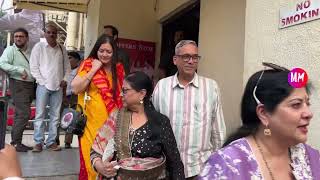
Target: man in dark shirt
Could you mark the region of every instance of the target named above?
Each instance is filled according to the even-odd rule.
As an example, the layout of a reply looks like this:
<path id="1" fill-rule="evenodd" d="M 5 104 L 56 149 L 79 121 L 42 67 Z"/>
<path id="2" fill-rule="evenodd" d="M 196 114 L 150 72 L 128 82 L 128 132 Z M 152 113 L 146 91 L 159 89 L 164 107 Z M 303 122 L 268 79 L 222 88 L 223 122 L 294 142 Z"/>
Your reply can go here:
<path id="1" fill-rule="evenodd" d="M 175 66 L 173 62 L 173 58 L 174 54 L 175 54 L 174 49 L 169 47 L 166 52 L 164 52 L 160 59 L 159 70 L 159 79 L 174 75 L 177 71 L 177 67 Z M 184 39 L 184 31 L 182 30 L 176 30 L 174 34 L 174 46 L 182 40 Z"/>
<path id="2" fill-rule="evenodd" d="M 130 73 L 130 60 L 129 56 L 125 50 L 121 48 L 118 48 L 117 50 L 118 60 L 123 64 L 126 75 Z M 104 27 L 104 33 L 109 36 L 112 36 L 114 39 L 116 43 L 118 39 L 119 30 L 118 32 L 117 28 L 111 25 L 107 25 L 105 26 Z"/>

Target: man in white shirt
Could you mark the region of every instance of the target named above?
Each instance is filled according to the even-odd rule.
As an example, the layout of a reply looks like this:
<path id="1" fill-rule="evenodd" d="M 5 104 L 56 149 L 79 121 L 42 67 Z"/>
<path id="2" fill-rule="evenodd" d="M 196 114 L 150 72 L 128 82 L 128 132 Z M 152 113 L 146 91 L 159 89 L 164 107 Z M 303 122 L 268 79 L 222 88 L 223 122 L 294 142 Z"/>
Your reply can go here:
<path id="1" fill-rule="evenodd" d="M 70 65 L 65 47 L 57 43 L 57 28 L 53 23 L 48 23 L 45 28 L 45 42 L 38 42 L 34 47 L 31 53 L 30 62 L 30 67 L 31 73 L 36 80 L 37 84 L 36 99 L 36 115 L 34 125 L 34 140 L 36 144 L 33 149 L 33 152 L 41 152 L 44 141 L 44 121 L 46 114 L 46 106 L 49 105 L 49 113 L 50 117 L 49 124 L 49 132 L 46 144 L 47 149 L 58 151 L 61 149 L 55 140 L 57 135 L 57 128 L 59 124 L 60 114 L 60 110 L 62 102 L 63 89 L 67 84 L 66 82 L 69 76 L 71 70 Z"/>

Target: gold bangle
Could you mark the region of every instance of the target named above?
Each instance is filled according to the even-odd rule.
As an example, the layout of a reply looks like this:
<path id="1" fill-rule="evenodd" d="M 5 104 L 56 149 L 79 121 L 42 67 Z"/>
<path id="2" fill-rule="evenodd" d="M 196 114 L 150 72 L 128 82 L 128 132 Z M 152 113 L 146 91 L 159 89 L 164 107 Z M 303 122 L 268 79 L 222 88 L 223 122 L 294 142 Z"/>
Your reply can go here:
<path id="1" fill-rule="evenodd" d="M 98 157 L 94 159 L 92 164 L 93 168 L 96 168 L 95 165 L 97 161 L 102 161 L 102 159 Z"/>

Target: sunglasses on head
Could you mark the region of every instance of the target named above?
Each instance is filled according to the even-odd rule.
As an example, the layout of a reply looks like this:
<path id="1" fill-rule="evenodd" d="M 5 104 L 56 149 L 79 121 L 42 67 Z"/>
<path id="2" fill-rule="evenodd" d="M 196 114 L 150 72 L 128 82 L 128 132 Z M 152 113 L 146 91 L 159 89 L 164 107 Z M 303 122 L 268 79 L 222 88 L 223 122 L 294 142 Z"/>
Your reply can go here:
<path id="1" fill-rule="evenodd" d="M 260 81 L 261 81 L 262 77 L 264 73 L 267 68 L 270 68 L 278 72 L 284 71 L 283 72 L 289 71 L 288 72 L 290 71 L 288 69 L 275 64 L 266 62 L 262 62 L 262 64 L 264 67 L 264 68 L 259 77 L 253 91 L 253 96 L 255 100 L 258 105 L 263 103 L 257 98 L 256 94 L 256 90 Z"/>

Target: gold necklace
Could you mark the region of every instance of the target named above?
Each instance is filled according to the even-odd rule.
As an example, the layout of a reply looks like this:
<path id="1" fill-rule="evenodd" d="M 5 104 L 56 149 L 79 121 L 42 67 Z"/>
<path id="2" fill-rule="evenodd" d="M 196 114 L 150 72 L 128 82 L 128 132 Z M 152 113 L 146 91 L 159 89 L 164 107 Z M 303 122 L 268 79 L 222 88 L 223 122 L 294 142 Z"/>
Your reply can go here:
<path id="1" fill-rule="evenodd" d="M 276 180 L 275 179 L 272 172 L 270 167 L 269 166 L 268 162 L 267 162 L 261 147 L 259 143 L 257 141 L 255 136 L 253 136 L 254 139 L 259 151 L 260 151 L 261 154 L 264 162 L 267 168 L 269 174 L 272 180 Z"/>

